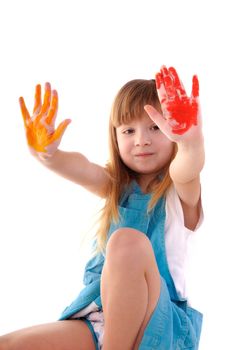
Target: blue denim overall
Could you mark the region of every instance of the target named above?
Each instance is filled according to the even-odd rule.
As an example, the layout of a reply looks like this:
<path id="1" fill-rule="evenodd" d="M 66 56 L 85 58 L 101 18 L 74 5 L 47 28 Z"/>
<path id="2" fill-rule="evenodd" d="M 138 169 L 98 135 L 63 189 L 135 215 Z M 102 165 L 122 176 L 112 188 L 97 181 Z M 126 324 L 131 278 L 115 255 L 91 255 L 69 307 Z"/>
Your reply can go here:
<path id="1" fill-rule="evenodd" d="M 151 212 L 147 214 L 147 206 L 150 199 L 150 194 L 143 194 L 136 182 L 132 182 L 128 189 L 121 198 L 119 207 L 120 219 L 118 223 L 112 223 L 108 235 L 108 240 L 115 230 L 121 227 L 130 227 L 138 230 L 144 233 L 150 239 L 156 259 L 161 278 L 161 290 L 159 299 L 155 309 L 148 323 L 138 350 L 181 350 L 186 349 L 197 350 L 199 342 L 202 322 L 202 314 L 188 305 L 187 301 L 179 296 L 177 292 L 171 275 L 169 269 L 166 254 L 164 232 L 166 214 L 165 211 L 165 198 L 161 198 Z M 100 284 L 101 274 L 105 258 L 102 254 L 98 254 L 88 262 L 85 269 L 84 280 L 85 287 L 71 305 L 64 310 L 61 316 L 60 320 L 67 319 L 87 306 L 94 301 L 101 310 L 102 308 L 100 289 Z"/>

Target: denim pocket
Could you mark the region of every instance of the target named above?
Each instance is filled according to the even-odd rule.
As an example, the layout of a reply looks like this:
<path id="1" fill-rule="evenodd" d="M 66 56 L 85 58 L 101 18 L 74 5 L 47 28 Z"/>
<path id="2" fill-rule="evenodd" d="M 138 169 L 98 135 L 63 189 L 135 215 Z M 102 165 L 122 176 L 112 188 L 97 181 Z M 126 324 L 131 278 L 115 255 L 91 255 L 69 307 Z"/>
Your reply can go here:
<path id="1" fill-rule="evenodd" d="M 202 319 L 202 314 L 188 306 L 186 307 L 186 311 L 183 310 L 174 305 L 176 316 L 174 316 L 175 321 L 174 322 L 174 328 L 179 321 L 182 327 L 177 327 L 180 329 L 179 336 L 177 331 L 175 332 L 177 336 L 174 336 L 174 349 L 183 350 L 191 349 L 192 350 L 196 350 L 198 349 L 200 334 Z"/>

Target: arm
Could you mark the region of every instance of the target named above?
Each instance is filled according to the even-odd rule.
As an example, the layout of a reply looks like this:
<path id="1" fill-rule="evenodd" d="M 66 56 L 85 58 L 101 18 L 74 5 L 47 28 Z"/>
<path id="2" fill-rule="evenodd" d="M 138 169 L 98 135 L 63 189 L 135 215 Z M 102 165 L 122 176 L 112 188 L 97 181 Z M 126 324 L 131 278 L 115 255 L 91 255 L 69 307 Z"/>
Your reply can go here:
<path id="1" fill-rule="evenodd" d="M 170 165 L 169 172 L 174 184 L 181 199 L 184 203 L 192 207 L 196 206 L 199 200 L 200 196 L 200 173 L 204 165 L 205 156 L 204 151 L 203 136 L 197 144 L 182 144 L 180 141 L 177 145 L 177 151 L 176 155 L 174 159 Z"/>
<path id="2" fill-rule="evenodd" d="M 54 155 L 50 158 L 46 158 L 41 161 L 46 167 L 63 177 L 77 184 L 82 186 L 86 189 L 99 196 L 105 198 L 107 194 L 107 190 L 110 179 L 106 169 L 100 166 L 89 161 L 85 156 L 80 153 L 74 152 L 68 152 L 57 150 Z"/>
<path id="3" fill-rule="evenodd" d="M 27 140 L 29 148 L 32 154 L 45 166 L 62 176 L 84 187 L 90 191 L 102 197 L 106 197 L 107 188 L 110 181 L 106 169 L 91 162 L 81 154 L 76 152 L 66 152 L 58 150 L 61 139 L 65 131 L 71 120 L 67 119 L 60 123 L 56 130 L 54 127 L 58 108 L 58 95 L 55 90 L 51 91 L 51 87 L 49 83 L 46 83 L 43 104 L 41 101 L 41 89 L 40 85 L 36 85 L 35 101 L 32 118 L 27 110 L 23 97 L 20 98 L 20 105 L 25 127 Z"/>
<path id="4" fill-rule="evenodd" d="M 170 175 L 172 179 L 177 192 L 180 198 L 184 215 L 185 225 L 188 228 L 194 230 L 199 220 L 200 213 L 201 207 L 201 194 L 200 177 L 200 173 L 204 165 L 204 151 L 203 140 L 199 145 L 191 146 L 184 146 L 180 144 L 177 145 L 178 149 L 176 156 L 172 162 L 169 169 Z"/>
<path id="5" fill-rule="evenodd" d="M 194 229 L 198 221 L 201 203 L 200 196 L 201 192 L 200 183 L 200 173 L 204 165 L 204 144 L 202 130 L 201 116 L 199 100 L 199 86 L 197 76 L 193 77 L 192 93 L 190 98 L 187 96 L 183 86 L 174 68 L 170 68 L 162 67 L 161 72 L 156 75 L 156 81 L 157 89 L 161 105 L 162 114 L 157 111 L 153 106 L 145 106 L 145 109 L 149 115 L 159 127 L 164 134 L 172 141 L 176 143 L 177 152 L 173 160 L 170 165 L 169 172 L 181 201 L 184 214 L 186 228 Z"/>

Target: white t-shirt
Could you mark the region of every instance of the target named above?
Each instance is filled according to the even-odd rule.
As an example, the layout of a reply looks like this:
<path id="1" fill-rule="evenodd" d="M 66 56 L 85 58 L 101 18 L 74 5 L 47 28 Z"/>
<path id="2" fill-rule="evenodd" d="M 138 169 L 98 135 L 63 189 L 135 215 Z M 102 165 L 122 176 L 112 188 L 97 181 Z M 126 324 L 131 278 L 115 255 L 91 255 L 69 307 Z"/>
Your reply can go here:
<path id="1" fill-rule="evenodd" d="M 172 276 L 177 292 L 184 298 L 188 299 L 186 281 L 187 269 L 190 247 L 193 236 L 201 225 L 203 218 L 203 212 L 202 208 L 201 208 L 199 221 L 193 231 L 185 227 L 184 222 L 184 217 L 181 203 L 178 195 L 176 191 L 174 186 L 172 185 L 169 189 L 167 193 L 166 200 L 166 210 L 165 233 L 165 241 L 167 258 L 170 272 Z"/>

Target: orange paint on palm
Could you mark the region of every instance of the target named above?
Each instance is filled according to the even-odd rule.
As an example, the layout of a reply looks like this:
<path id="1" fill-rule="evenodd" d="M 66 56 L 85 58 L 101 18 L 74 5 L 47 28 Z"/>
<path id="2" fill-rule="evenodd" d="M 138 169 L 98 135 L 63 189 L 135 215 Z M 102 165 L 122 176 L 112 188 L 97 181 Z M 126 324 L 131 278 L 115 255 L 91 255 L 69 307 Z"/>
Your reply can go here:
<path id="1" fill-rule="evenodd" d="M 37 152 L 42 152 L 46 153 L 47 152 L 46 147 L 47 146 L 50 144 L 49 138 L 47 132 L 45 128 L 39 125 L 35 127 L 33 124 L 31 126 L 27 128 L 26 133 L 29 146 L 33 147 Z"/>
<path id="2" fill-rule="evenodd" d="M 44 101 L 41 107 L 41 86 L 39 85 L 36 86 L 35 95 L 35 99 L 33 113 L 33 117 L 31 118 L 25 104 L 24 100 L 21 96 L 19 100 L 22 115 L 26 131 L 26 135 L 28 144 L 31 147 L 37 152 L 48 153 L 48 145 L 50 148 L 56 149 L 55 141 L 58 144 L 64 132 L 71 120 L 67 119 L 60 123 L 57 129 L 54 128 L 55 119 L 57 114 L 58 106 L 58 95 L 55 90 L 51 92 L 51 87 L 49 83 L 46 83 L 45 88 Z"/>

